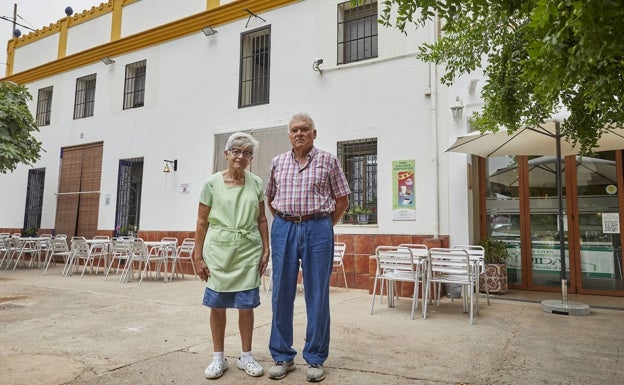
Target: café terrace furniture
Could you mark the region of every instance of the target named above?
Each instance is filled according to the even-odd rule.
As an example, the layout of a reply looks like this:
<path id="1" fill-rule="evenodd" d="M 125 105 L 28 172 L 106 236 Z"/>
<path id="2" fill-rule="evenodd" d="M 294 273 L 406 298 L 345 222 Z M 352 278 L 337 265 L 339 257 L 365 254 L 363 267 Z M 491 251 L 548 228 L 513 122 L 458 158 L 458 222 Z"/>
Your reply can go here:
<path id="1" fill-rule="evenodd" d="M 177 246 L 174 256 L 172 258 L 172 265 L 171 278 L 173 279 L 175 274 L 177 276 L 176 267 L 178 265 L 180 273 L 183 279 L 184 277 L 181 261 L 187 261 L 191 264 L 195 277 L 198 278 L 197 271 L 193 260 L 193 256 L 195 245 L 195 238 L 185 238 L 179 246 Z"/>
<path id="2" fill-rule="evenodd" d="M 0 261 L 0 268 L 3 265 L 5 260 L 7 261 L 7 270 L 11 260 L 12 260 L 12 256 L 16 249 L 16 238 L 11 237 L 7 232 L 5 237 L 4 235 L 0 237 L 0 253 L 2 254 L 2 258 Z"/>
<path id="3" fill-rule="evenodd" d="M 110 271 L 115 263 L 117 263 L 116 269 L 116 273 L 119 274 L 120 269 L 122 272 L 120 279 L 123 283 L 125 268 L 131 259 L 130 246 L 131 239 L 124 237 L 118 237 L 112 239 L 110 249 L 110 254 L 109 256 L 110 260 L 105 275 L 105 281 L 108 278 Z"/>
<path id="4" fill-rule="evenodd" d="M 457 245 L 453 247 L 456 248 L 465 249 L 469 253 L 472 264 L 475 271 L 476 287 L 477 299 L 476 297 L 477 305 L 477 315 L 479 312 L 479 304 L 480 282 L 479 277 L 482 275 L 484 278 L 487 304 L 490 305 L 489 290 L 488 277 L 486 277 L 485 248 L 480 245 Z"/>
<path id="5" fill-rule="evenodd" d="M 414 290 L 412 298 L 412 304 L 411 319 L 414 319 L 414 315 L 418 298 L 418 282 L 419 284 L 418 271 L 419 267 L 415 262 L 411 249 L 407 247 L 391 246 L 378 246 L 375 253 L 375 257 L 377 264 L 370 309 L 370 314 L 373 315 L 376 291 L 378 283 L 383 290 L 384 282 L 389 289 L 396 282 L 410 282 L 414 284 Z M 391 295 L 387 296 L 390 300 Z"/>
<path id="6" fill-rule="evenodd" d="M 106 236 L 96 236 L 92 239 L 87 239 L 85 240 L 89 247 L 88 259 L 85 261 L 82 272 L 81 276 L 83 276 L 88 266 L 90 267 L 90 271 L 93 272 L 93 267 L 97 258 L 97 265 L 95 268 L 96 275 L 101 265 L 104 270 L 108 264 L 110 248 L 110 237 Z"/>
<path id="7" fill-rule="evenodd" d="M 90 260 L 90 247 L 87 242 L 85 237 L 79 236 L 73 236 L 71 240 L 70 255 L 63 269 L 62 276 L 66 277 L 70 275 L 75 271 L 80 264 L 81 259 L 86 267 L 86 266 Z M 84 267 L 83 272 L 84 274 Z"/>
<path id="8" fill-rule="evenodd" d="M 43 274 L 45 275 L 51 262 L 55 264 L 55 257 L 63 257 L 64 266 L 66 264 L 68 259 L 70 256 L 70 251 L 67 242 L 66 236 L 58 236 L 58 235 L 50 240 L 50 251 L 44 264 L 45 266 Z"/>
<path id="9" fill-rule="evenodd" d="M 125 274 L 122 274 L 123 282 L 128 282 L 128 277 L 133 278 L 133 272 L 134 264 L 137 263 L 140 272 L 139 285 L 141 284 L 145 275 L 152 271 L 152 263 L 156 263 L 156 271 L 155 278 L 158 279 L 160 274 L 161 267 L 164 266 L 164 280 L 167 281 L 167 256 L 165 252 L 166 248 L 165 246 L 171 242 L 169 241 L 149 241 L 147 242 L 140 238 L 137 238 L 130 242 L 130 259 L 126 265 Z"/>
<path id="10" fill-rule="evenodd" d="M 346 244 L 343 242 L 335 242 L 334 245 L 333 268 L 338 272 L 338 268 L 342 270 L 345 288 L 348 292 L 348 286 L 347 282 L 345 269 L 344 264 L 344 255 L 346 251 Z"/>
<path id="11" fill-rule="evenodd" d="M 469 323 L 474 325 L 474 317 L 473 312 L 476 282 L 478 279 L 469 254 L 467 250 L 462 249 L 432 248 L 429 251 L 427 277 L 427 283 L 439 283 L 461 285 L 465 287 L 463 291 L 465 300 L 469 302 L 469 306 L 470 316 Z M 425 299 L 423 302 L 423 319 L 427 318 L 428 303 L 431 295 L 431 291 L 428 284 L 425 290 Z M 439 290 L 436 300 L 436 306 L 440 305 Z M 464 313 L 466 310 L 465 301 L 464 303 Z"/>
<path id="12" fill-rule="evenodd" d="M 15 240 L 15 248 L 8 262 L 7 266 L 7 270 L 9 269 L 12 258 L 14 261 L 13 270 L 15 270 L 21 259 L 25 262 L 27 255 L 29 258 L 29 262 L 28 266 L 32 267 L 33 262 L 36 260 L 38 265 L 40 262 L 39 258 L 40 248 L 40 242 L 49 240 L 45 237 L 13 237 Z"/>

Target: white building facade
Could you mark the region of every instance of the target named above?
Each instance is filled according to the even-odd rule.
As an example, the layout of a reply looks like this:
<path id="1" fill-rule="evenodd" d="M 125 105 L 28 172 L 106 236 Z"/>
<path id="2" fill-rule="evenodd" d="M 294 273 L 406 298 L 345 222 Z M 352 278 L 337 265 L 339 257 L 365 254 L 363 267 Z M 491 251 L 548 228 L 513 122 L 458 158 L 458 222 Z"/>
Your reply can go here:
<path id="1" fill-rule="evenodd" d="M 70 235 L 120 234 L 135 231 L 148 240 L 172 235 L 181 239 L 194 234 L 199 191 L 208 175 L 224 168 L 223 145 L 230 134 L 237 131 L 251 132 L 261 143 L 250 170 L 266 179 L 270 158 L 289 149 L 286 124 L 295 112 L 306 112 L 314 119 L 318 133 L 315 146 L 339 155 L 352 186 L 351 209 L 360 205 L 372 211 L 365 224 L 358 223 L 356 215 L 347 215 L 335 229 L 337 239 L 348 243 L 346 263 L 349 287 L 369 288 L 371 282 L 369 257 L 379 244 L 420 243 L 436 246 L 469 243 L 474 237 L 471 160 L 465 155 L 444 153 L 457 136 L 466 132 L 465 114 L 479 106 L 479 81 L 460 80 L 453 90 L 438 85 L 438 68 L 416 59 L 417 46 L 437 36 L 430 24 L 406 34 L 376 24 L 379 4 L 373 1 L 352 9 L 348 1 L 326 0 L 258 0 L 220 1 L 112 0 L 9 42 L 7 75 L 3 80 L 26 84 L 34 98 L 29 107 L 41 130 L 35 134 L 45 150 L 37 163 L 0 176 L 0 229 L 7 232 L 62 233 Z M 454 119 L 450 108 L 458 98 L 465 107 L 463 119 Z"/>

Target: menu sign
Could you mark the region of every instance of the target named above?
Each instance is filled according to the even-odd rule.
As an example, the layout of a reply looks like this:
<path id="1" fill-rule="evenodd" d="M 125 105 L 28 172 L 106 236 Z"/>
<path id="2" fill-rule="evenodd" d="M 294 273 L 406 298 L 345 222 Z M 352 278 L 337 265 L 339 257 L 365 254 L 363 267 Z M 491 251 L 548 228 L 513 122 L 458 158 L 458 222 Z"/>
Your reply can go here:
<path id="1" fill-rule="evenodd" d="M 415 220 L 415 160 L 399 160 L 392 163 L 393 189 L 393 220 Z"/>

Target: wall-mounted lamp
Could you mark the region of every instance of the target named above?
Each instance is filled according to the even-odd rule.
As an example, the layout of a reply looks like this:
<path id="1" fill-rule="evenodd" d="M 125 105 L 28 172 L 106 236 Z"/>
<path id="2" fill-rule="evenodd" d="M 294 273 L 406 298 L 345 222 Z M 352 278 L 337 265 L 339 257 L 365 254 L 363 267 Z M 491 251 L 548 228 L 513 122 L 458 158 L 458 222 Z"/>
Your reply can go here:
<path id="1" fill-rule="evenodd" d="M 322 58 L 315 58 L 312 66 L 313 70 L 319 72 L 322 76 L 322 70 L 319 66 L 324 63 Z"/>
<path id="2" fill-rule="evenodd" d="M 214 27 L 208 26 L 203 28 L 202 27 L 202 31 L 206 36 L 210 36 L 216 34 L 218 31 L 213 28 Z"/>
<path id="3" fill-rule="evenodd" d="M 164 170 L 163 171 L 164 173 L 168 173 L 171 171 L 169 165 L 170 164 L 172 164 L 173 171 L 177 171 L 177 159 L 176 159 L 172 161 L 170 160 L 164 160 L 165 164 Z"/>
<path id="4" fill-rule="evenodd" d="M 247 28 L 250 20 L 251 20 L 252 17 L 254 17 L 263 21 L 264 22 L 266 22 L 267 21 L 263 18 L 257 15 L 253 12 L 247 8 L 242 9 L 250 15 L 245 26 L 245 28 Z"/>
<path id="5" fill-rule="evenodd" d="M 105 57 L 100 60 L 106 65 L 109 65 L 114 63 L 115 61 L 109 57 Z"/>
<path id="6" fill-rule="evenodd" d="M 455 105 L 451 106 L 450 108 L 452 112 L 454 120 L 460 120 L 462 117 L 462 115 L 464 107 L 462 100 L 458 97 L 456 97 L 456 101 Z"/>

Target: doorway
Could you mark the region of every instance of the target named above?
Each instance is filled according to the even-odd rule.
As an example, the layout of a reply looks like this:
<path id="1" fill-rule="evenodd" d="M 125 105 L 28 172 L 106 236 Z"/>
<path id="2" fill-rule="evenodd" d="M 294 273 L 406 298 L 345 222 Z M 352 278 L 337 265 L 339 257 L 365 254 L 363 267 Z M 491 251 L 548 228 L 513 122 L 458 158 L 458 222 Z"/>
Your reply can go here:
<path id="1" fill-rule="evenodd" d="M 98 220 L 100 191 L 103 143 L 99 142 L 80 146 L 67 147 L 61 148 L 61 165 L 59 185 L 57 195 L 57 206 L 55 224 L 55 234 L 65 234 L 69 239 L 73 236 L 82 236 L 90 238 L 96 235 Z"/>

